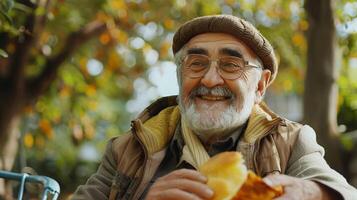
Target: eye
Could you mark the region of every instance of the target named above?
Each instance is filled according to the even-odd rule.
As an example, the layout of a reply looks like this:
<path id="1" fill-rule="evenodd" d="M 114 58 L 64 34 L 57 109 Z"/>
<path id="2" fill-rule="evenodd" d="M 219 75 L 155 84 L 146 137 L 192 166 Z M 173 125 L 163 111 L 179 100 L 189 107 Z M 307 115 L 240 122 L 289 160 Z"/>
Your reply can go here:
<path id="1" fill-rule="evenodd" d="M 235 62 L 229 61 L 231 62 L 221 62 L 220 68 L 224 71 L 232 73 L 241 70 L 241 66 Z"/>
<path id="2" fill-rule="evenodd" d="M 201 61 L 193 61 L 191 64 L 191 66 L 202 66 L 205 64 Z"/>
<path id="3" fill-rule="evenodd" d="M 206 60 L 199 59 L 195 59 L 191 61 L 189 65 L 189 68 L 193 71 L 201 71 L 207 68 L 208 64 L 208 61 Z"/>

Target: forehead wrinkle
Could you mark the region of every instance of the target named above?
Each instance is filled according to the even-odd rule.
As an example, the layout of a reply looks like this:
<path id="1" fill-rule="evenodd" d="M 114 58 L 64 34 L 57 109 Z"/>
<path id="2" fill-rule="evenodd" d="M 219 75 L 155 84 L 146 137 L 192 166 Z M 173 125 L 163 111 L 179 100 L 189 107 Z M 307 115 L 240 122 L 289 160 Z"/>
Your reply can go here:
<path id="1" fill-rule="evenodd" d="M 207 50 L 207 56 L 213 57 L 217 57 L 221 55 L 226 55 L 219 52 L 220 49 L 225 48 L 233 49 L 237 51 L 242 55 L 241 58 L 251 62 L 256 65 L 262 66 L 261 62 L 259 58 L 246 44 L 237 38 L 227 34 L 219 33 L 204 33 L 206 34 L 201 34 L 194 37 L 189 40 L 186 44 L 186 49 L 193 48 L 202 48 Z M 187 55 L 187 50 L 185 50 L 185 54 Z"/>

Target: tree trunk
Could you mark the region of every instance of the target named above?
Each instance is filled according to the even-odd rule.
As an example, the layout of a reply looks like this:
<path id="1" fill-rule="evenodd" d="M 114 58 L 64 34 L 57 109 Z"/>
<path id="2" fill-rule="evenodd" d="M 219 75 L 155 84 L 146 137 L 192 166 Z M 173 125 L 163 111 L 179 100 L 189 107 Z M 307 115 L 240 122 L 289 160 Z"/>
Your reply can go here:
<path id="1" fill-rule="evenodd" d="M 11 171 L 14 164 L 17 152 L 18 146 L 18 139 L 20 135 L 18 128 L 19 122 L 19 117 L 15 116 L 17 117 L 12 117 L 12 122 L 11 122 L 6 126 L 8 126 L 7 133 L 5 131 L 4 134 L 7 134 L 7 141 L 2 147 L 1 145 L 0 165 L 0 169 L 2 170 Z M 11 184 L 5 184 L 5 183 L 4 179 L 0 179 L 0 197 L 4 197 L 4 199 L 12 199 L 11 195 L 12 193 L 12 189 Z"/>
<path id="2" fill-rule="evenodd" d="M 18 101 L 19 99 L 23 99 L 23 94 L 21 89 L 17 90 L 19 92 L 14 92 L 14 90 L 6 84 L 2 84 L 0 87 L 0 142 L 0 170 L 11 171 L 15 160 L 18 147 L 18 143 L 19 133 L 18 129 L 19 121 L 19 116 L 23 106 L 22 100 Z M 0 179 L 0 197 L 7 199 L 11 197 L 6 195 L 11 195 L 11 188 L 9 184 L 5 187 L 5 183 L 3 179 Z"/>
<path id="3" fill-rule="evenodd" d="M 17 152 L 18 146 L 19 130 L 18 132 L 19 119 L 18 115 L 14 116 L 9 116 L 9 119 L 7 124 L 3 123 L 4 121 L 0 122 L 0 130 L 3 130 L 1 134 L 1 140 L 0 153 L 1 151 L 0 160 L 0 169 L 2 170 L 11 171 L 14 164 Z M 6 184 L 4 180 L 5 179 L 0 179 L 0 197 L 2 197 L 5 199 L 12 199 L 11 195 L 12 193 L 12 188 L 10 184 Z M 0 115 L 7 114 L 5 113 L 1 113 Z"/>
<path id="4" fill-rule="evenodd" d="M 18 127 L 19 123 L 19 119 L 17 116 L 13 116 L 10 123 L 5 125 L 8 127 L 0 126 L 1 129 L 3 127 L 7 129 L 7 130 L 2 133 L 6 134 L 6 138 L 4 140 L 5 143 L 1 145 L 1 153 L 0 158 L 1 160 L 0 165 L 0 169 L 5 170 L 11 170 L 14 163 L 15 157 L 17 152 L 19 133 Z"/>
<path id="5" fill-rule="evenodd" d="M 11 171 L 17 154 L 19 132 L 18 131 L 19 120 L 18 119 L 21 115 L 24 107 L 34 105 L 40 96 L 47 92 L 52 82 L 56 79 L 58 70 L 65 61 L 73 55 L 78 48 L 89 40 L 100 35 L 107 30 L 108 23 L 98 20 L 91 21 L 80 29 L 69 34 L 64 42 L 62 49 L 55 55 L 46 59 L 41 73 L 36 77 L 28 78 L 25 73 L 25 69 L 29 64 L 31 49 L 36 46 L 39 39 L 46 24 L 47 19 L 47 15 L 51 2 L 50 0 L 37 1 L 38 6 L 26 0 L 30 5 L 25 4 L 32 8 L 43 8 L 45 12 L 41 14 L 32 13 L 27 16 L 25 26 L 26 33 L 21 37 L 14 41 L 15 48 L 15 52 L 11 54 L 8 61 L 0 62 L 0 64 L 6 63 L 6 67 L 0 72 L 0 170 L 4 170 Z M 12 193 L 4 188 L 4 183 L 0 181 L 0 199 L 6 198 L 4 192 L 7 196 Z M 114 19 L 114 25 L 122 24 L 119 19 Z M 6 36 L 1 36 L 5 44 L 12 42 L 5 40 Z"/>
<path id="6" fill-rule="evenodd" d="M 312 126 L 315 130 L 317 134 L 317 141 L 325 148 L 326 152 L 325 157 L 328 163 L 335 169 L 342 172 L 342 166 L 340 156 L 340 146 L 338 138 L 337 125 L 337 107 L 338 89 L 336 81 L 339 73 L 338 68 L 335 61 L 337 44 L 336 33 L 333 12 L 333 5 L 331 0 L 306 0 L 305 4 L 309 25 L 307 33 L 307 41 L 308 45 L 307 56 L 307 69 L 305 82 L 304 103 L 304 122 Z"/>

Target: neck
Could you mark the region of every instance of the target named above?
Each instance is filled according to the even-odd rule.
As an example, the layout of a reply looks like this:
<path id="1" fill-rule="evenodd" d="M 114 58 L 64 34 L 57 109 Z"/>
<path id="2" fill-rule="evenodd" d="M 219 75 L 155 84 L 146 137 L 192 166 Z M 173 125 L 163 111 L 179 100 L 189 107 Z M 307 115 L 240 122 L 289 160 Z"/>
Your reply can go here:
<path id="1" fill-rule="evenodd" d="M 218 141 L 223 140 L 226 138 L 227 138 L 233 134 L 235 130 L 236 130 L 240 127 L 232 129 L 219 132 L 212 132 L 208 134 L 206 133 L 197 133 L 193 131 L 198 137 L 204 146 L 207 147 L 211 146 L 214 143 Z"/>

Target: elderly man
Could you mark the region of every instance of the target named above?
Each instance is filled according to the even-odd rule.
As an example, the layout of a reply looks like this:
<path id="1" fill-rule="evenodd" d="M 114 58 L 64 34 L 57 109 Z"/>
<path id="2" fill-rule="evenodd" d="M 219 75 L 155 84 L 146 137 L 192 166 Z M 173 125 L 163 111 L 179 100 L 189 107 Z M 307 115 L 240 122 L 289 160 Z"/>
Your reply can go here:
<path id="1" fill-rule="evenodd" d="M 186 23 L 179 28 L 174 37 L 173 46 L 180 90 L 178 97 L 166 97 L 158 100 L 142 112 L 138 118 L 132 121 L 132 129 L 127 133 L 110 140 L 103 160 L 97 172 L 87 181 L 86 185 L 79 187 L 72 199 L 142 199 L 153 200 L 168 199 L 172 200 L 201 199 L 210 199 L 214 194 L 206 184 L 206 177 L 195 170 L 211 156 L 224 151 L 240 151 L 248 168 L 264 178 L 269 185 L 284 185 L 284 195 L 277 199 L 357 199 L 357 192 L 342 176 L 330 168 L 323 157 L 324 149 L 316 143 L 315 134 L 311 127 L 286 120 L 272 112 L 262 101 L 266 89 L 273 81 L 277 74 L 278 67 L 272 46 L 251 24 L 237 17 L 225 15 L 216 15 L 196 18 Z"/>

